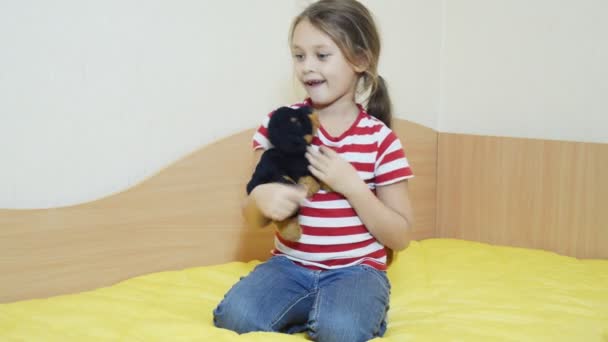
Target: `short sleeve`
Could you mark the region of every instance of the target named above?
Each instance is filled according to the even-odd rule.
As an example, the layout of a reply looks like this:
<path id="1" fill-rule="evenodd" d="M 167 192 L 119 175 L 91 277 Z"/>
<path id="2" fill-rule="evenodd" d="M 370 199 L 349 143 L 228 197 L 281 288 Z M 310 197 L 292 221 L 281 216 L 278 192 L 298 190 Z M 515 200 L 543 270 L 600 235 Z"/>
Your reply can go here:
<path id="1" fill-rule="evenodd" d="M 269 119 L 273 112 L 270 112 L 265 118 L 262 123 L 255 132 L 252 139 L 252 146 L 253 150 L 262 149 L 266 150 L 273 147 L 268 138 L 268 134 L 267 130 Z"/>
<path id="2" fill-rule="evenodd" d="M 392 184 L 402 180 L 408 179 L 414 177 L 413 172 L 406 157 L 403 147 L 399 139 L 394 132 L 387 127 L 384 127 L 380 135 L 380 139 L 378 142 L 378 149 L 375 167 L 375 182 L 376 186 L 380 186 Z"/>

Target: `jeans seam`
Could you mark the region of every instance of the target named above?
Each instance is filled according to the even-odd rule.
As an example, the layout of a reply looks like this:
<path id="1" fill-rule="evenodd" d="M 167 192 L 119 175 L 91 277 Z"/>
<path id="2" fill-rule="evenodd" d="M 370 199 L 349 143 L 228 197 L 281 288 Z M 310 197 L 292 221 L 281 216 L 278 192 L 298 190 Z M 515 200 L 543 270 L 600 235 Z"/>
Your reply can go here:
<path id="1" fill-rule="evenodd" d="M 309 297 L 312 293 L 311 294 L 310 292 L 305 295 L 301 297 L 300 297 L 296 300 L 284 310 L 271 322 L 270 326 L 273 331 L 277 331 L 275 329 L 275 325 L 295 306 L 300 302 L 305 299 Z"/>
<path id="2" fill-rule="evenodd" d="M 386 292 L 387 298 L 384 300 L 385 304 L 384 315 L 382 315 L 374 330 L 373 335 L 376 337 L 380 337 L 380 330 L 384 322 L 386 322 L 390 303 L 391 285 L 386 273 L 378 270 L 370 266 L 364 265 L 360 266 L 367 272 L 372 273 L 374 277 L 375 277 L 380 281 Z"/>
<path id="3" fill-rule="evenodd" d="M 381 330 L 380 332 L 383 322 L 384 324 L 387 320 L 388 305 L 386 305 L 384 314 L 381 318 L 377 324 L 373 333 L 373 336 L 376 337 L 381 337 Z"/>
<path id="4" fill-rule="evenodd" d="M 316 292 L 316 296 L 315 301 L 312 308 L 312 316 L 308 321 L 308 334 L 311 338 L 315 338 L 316 334 L 317 334 L 316 327 L 316 323 L 318 320 L 319 313 L 320 311 L 319 309 L 321 297 L 321 289 L 319 288 Z"/>

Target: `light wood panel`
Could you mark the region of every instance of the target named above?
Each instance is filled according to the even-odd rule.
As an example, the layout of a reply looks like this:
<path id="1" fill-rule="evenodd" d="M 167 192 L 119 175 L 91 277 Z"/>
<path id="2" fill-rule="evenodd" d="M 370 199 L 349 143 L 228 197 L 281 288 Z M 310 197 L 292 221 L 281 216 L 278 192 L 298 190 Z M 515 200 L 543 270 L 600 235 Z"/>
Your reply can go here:
<path id="1" fill-rule="evenodd" d="M 0 210 L 0 302 L 75 292 L 109 285 L 127 278 L 146 273 L 240 260 L 266 259 L 272 246 L 272 231 L 248 229 L 241 218 L 240 204 L 245 193 L 245 185 L 251 175 L 252 153 L 250 148 L 253 130 L 247 130 L 203 148 L 170 166 L 133 188 L 100 200 L 75 206 L 42 210 Z M 433 236 L 435 225 L 436 133 L 428 128 L 396 119 L 393 127 L 404 143 L 416 176 L 411 182 L 410 189 L 416 212 L 417 222 L 413 235 L 419 239 Z"/>
<path id="2" fill-rule="evenodd" d="M 414 225 L 412 229 L 412 237 L 417 240 L 434 237 L 436 236 L 436 221 L 437 203 L 436 199 L 437 193 L 437 144 L 438 136 L 436 131 L 420 125 L 403 120 L 394 120 L 393 125 L 393 129 L 399 137 L 404 147 L 406 155 L 414 173 L 415 177 L 408 182 L 408 186 L 411 197 L 414 214 Z"/>
<path id="3" fill-rule="evenodd" d="M 44 210 L 0 210 L 0 300 L 6 300 L 62 294 L 110 284 L 136 275 L 157 271 L 236 260 L 263 258 L 271 247 L 271 232 L 247 230 L 240 216 L 240 205 L 251 164 L 250 141 L 253 129 L 215 143 L 187 157 L 127 191 L 90 203 L 69 207 Z"/>
<path id="4" fill-rule="evenodd" d="M 486 242 L 496 244 L 545 249 L 567 255 L 585 258 L 608 258 L 608 144 L 599 144 L 452 134 L 440 133 L 439 137 L 438 182 L 438 217 L 437 226 L 439 237 L 449 237 Z"/>

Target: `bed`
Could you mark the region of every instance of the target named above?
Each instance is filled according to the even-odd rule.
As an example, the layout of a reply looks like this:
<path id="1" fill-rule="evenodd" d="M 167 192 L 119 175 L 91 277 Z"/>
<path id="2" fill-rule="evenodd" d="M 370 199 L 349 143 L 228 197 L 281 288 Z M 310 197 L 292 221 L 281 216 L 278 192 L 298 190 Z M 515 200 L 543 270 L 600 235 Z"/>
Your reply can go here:
<path id="1" fill-rule="evenodd" d="M 416 215 L 412 244 L 397 255 L 388 272 L 393 285 L 388 330 L 384 341 L 608 341 L 608 211 L 603 209 L 608 200 L 608 150 L 606 144 L 597 144 L 446 134 L 397 118 L 394 125 L 417 176 L 409 185 Z M 305 340 L 304 335 L 257 333 L 239 335 L 212 326 L 212 311 L 229 287 L 267 256 L 272 243 L 272 230 L 248 228 L 238 213 L 249 171 L 251 129 L 223 139 L 192 153 L 132 188 L 92 202 L 69 207 L 34 210 L 0 210 L 0 340 L 16 341 L 91 340 L 133 340 L 274 341 Z"/>

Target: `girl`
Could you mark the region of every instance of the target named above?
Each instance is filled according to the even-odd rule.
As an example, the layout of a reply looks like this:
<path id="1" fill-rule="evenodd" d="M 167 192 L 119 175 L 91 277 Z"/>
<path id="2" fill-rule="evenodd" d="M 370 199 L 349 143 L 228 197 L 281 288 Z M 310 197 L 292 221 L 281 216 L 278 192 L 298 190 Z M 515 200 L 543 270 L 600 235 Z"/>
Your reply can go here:
<path id="1" fill-rule="evenodd" d="M 298 242 L 287 241 L 276 235 L 273 257 L 258 266 L 232 288 L 214 311 L 214 325 L 241 333 L 256 331 L 270 331 L 290 333 L 306 331 L 312 339 L 320 341 L 365 341 L 385 333 L 390 287 L 386 274 L 387 254 L 386 249 L 401 250 L 407 246 L 412 217 L 407 188 L 407 179 L 413 176 L 400 142 L 390 129 L 391 107 L 385 83 L 377 74 L 380 45 L 378 34 L 369 10 L 355 0 L 322 0 L 310 5 L 294 20 L 290 33 L 290 42 L 296 75 L 309 96 L 305 102 L 295 106 L 310 105 L 318 113 L 321 126 L 307 154 L 312 174 L 328 185 L 333 192 L 320 191 L 307 200 L 305 189 L 278 183 L 260 185 L 252 190 L 244 205 L 256 205 L 267 219 L 282 220 L 298 211 L 303 234 Z M 270 147 L 266 134 L 267 119 L 254 136 L 254 146 L 258 160 L 263 150 Z M 366 108 L 356 102 L 356 93 L 366 90 L 370 92 Z"/>

